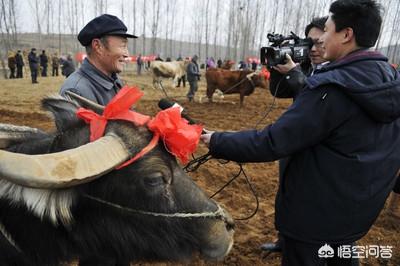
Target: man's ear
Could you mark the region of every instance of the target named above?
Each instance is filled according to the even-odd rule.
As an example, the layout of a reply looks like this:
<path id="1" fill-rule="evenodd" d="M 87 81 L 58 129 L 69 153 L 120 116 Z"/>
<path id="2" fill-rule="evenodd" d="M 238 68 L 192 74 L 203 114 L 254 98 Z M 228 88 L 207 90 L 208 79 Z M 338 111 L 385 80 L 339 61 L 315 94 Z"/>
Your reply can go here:
<path id="1" fill-rule="evenodd" d="M 343 36 L 342 41 L 343 45 L 345 43 L 351 42 L 354 38 L 354 32 L 352 28 L 349 27 L 342 30 L 343 32 Z"/>
<path id="2" fill-rule="evenodd" d="M 92 50 L 96 53 L 102 54 L 103 52 L 104 46 L 101 42 L 100 39 L 96 38 L 91 41 Z"/>

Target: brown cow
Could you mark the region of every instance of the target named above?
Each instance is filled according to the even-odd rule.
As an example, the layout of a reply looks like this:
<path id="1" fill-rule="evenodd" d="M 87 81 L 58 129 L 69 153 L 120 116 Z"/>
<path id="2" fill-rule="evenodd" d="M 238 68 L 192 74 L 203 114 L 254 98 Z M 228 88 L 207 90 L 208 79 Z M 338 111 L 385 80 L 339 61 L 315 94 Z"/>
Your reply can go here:
<path id="1" fill-rule="evenodd" d="M 221 67 L 221 69 L 230 70 L 232 70 L 230 69 L 234 66 L 235 62 L 231 60 L 225 60 Z"/>
<path id="2" fill-rule="evenodd" d="M 225 94 L 240 93 L 240 105 L 242 108 L 243 104 L 244 96 L 247 96 L 254 92 L 255 87 L 259 87 L 267 89 L 267 84 L 266 80 L 264 76 L 250 70 L 232 71 L 220 69 L 209 69 L 206 71 L 207 89 L 207 96 L 210 102 L 212 102 L 212 96 L 217 88 Z"/>

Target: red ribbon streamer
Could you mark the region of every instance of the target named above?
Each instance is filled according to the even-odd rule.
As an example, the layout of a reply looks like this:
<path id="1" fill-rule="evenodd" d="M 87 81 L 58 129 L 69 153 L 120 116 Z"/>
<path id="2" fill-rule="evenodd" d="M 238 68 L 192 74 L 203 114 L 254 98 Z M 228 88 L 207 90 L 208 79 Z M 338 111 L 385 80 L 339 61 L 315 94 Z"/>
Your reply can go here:
<path id="1" fill-rule="evenodd" d="M 168 151 L 180 159 L 181 162 L 185 164 L 188 160 L 190 154 L 194 152 L 198 144 L 202 130 L 202 126 L 198 125 L 189 125 L 187 121 L 181 117 L 179 108 L 169 108 L 158 113 L 155 118 L 150 120 L 150 117 L 128 109 L 143 96 L 143 92 L 134 87 L 124 86 L 105 108 L 103 114 L 99 115 L 93 111 L 83 108 L 79 108 L 76 115 L 90 125 L 90 142 L 94 141 L 103 136 L 108 120 L 122 120 L 129 121 L 138 126 L 148 125 L 149 130 L 153 131 L 153 137 L 148 145 L 132 158 L 116 168 L 119 169 L 135 161 L 153 149 L 157 144 L 161 137 L 164 142 Z"/>

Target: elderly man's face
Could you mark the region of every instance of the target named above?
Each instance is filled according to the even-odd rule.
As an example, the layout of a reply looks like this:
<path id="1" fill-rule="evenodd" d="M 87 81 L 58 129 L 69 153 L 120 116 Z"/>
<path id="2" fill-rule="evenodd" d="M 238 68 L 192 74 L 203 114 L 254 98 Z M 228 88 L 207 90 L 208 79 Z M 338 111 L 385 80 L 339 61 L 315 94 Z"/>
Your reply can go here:
<path id="1" fill-rule="evenodd" d="M 323 57 L 322 57 L 324 53 L 324 49 L 322 48 L 322 44 L 319 40 L 319 38 L 323 35 L 323 31 L 316 27 L 312 27 L 309 32 L 307 36 L 309 38 L 311 38 L 314 44 L 313 45 L 310 52 L 310 58 L 311 62 L 315 65 L 320 64 L 326 61 Z"/>
<path id="2" fill-rule="evenodd" d="M 107 44 L 104 48 L 101 54 L 100 59 L 102 66 L 109 74 L 114 73 L 120 73 L 123 69 L 124 65 L 126 64 L 126 60 L 129 55 L 128 50 L 128 42 L 127 38 L 118 36 L 107 36 Z"/>

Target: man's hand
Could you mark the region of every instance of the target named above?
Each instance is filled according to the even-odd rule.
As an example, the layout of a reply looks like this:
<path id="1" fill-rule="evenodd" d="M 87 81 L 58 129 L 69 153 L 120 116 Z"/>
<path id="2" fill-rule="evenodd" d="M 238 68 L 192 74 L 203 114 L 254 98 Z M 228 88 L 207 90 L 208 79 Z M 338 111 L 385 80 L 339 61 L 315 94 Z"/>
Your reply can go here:
<path id="1" fill-rule="evenodd" d="M 275 66 L 273 66 L 273 69 L 277 70 L 278 72 L 282 74 L 286 74 L 291 70 L 297 66 L 298 65 L 294 63 L 289 54 L 286 54 L 286 63 L 284 64 L 278 64 Z"/>
<path id="2" fill-rule="evenodd" d="M 203 143 L 205 143 L 208 148 L 209 146 L 209 145 L 211 138 L 212 134 L 216 131 L 212 131 L 204 129 L 202 130 L 207 133 L 201 135 L 200 138 L 201 139 Z"/>

